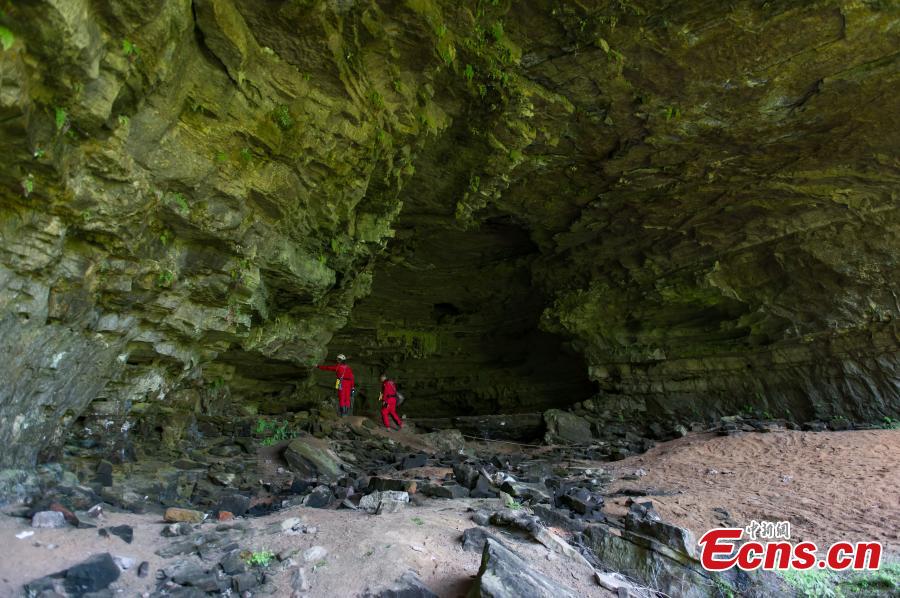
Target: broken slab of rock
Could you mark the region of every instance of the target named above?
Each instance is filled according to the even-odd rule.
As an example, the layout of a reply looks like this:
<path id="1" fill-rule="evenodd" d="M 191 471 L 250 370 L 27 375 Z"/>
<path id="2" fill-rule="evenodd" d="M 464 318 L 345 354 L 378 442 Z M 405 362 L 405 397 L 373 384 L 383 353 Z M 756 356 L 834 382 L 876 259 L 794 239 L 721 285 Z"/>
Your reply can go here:
<path id="1" fill-rule="evenodd" d="M 413 480 L 398 479 L 381 477 L 376 476 L 369 479 L 368 491 L 399 491 L 406 492 L 413 495 L 417 490 L 417 482 Z"/>
<path id="2" fill-rule="evenodd" d="M 376 514 L 397 512 L 406 506 L 409 502 L 410 498 L 408 492 L 396 491 L 376 491 L 364 496 L 360 499 L 359 508 L 369 513 Z"/>
<path id="3" fill-rule="evenodd" d="M 368 592 L 364 594 L 364 598 L 438 598 L 438 596 L 426 586 L 424 582 L 415 571 L 408 570 L 390 587 L 379 591 L 375 593 Z"/>
<path id="4" fill-rule="evenodd" d="M 171 523 L 201 523 L 205 518 L 205 513 L 191 509 L 171 507 L 166 510 L 164 516 L 164 521 Z"/>
<path id="5" fill-rule="evenodd" d="M 486 539 L 481 564 L 476 581 L 469 593 L 467 598 L 575 598 L 579 596 L 573 590 L 558 583 L 535 571 L 515 553 L 491 539 Z"/>
<path id="6" fill-rule="evenodd" d="M 293 439 L 285 449 L 283 455 L 292 471 L 306 478 L 318 478 L 322 480 L 336 481 L 344 475 L 347 466 L 337 455 L 334 451 L 305 436 Z"/>
<path id="7" fill-rule="evenodd" d="M 461 537 L 462 549 L 469 552 L 482 552 L 485 544 L 488 539 L 492 540 L 502 545 L 503 543 L 500 539 L 483 528 L 479 527 L 474 527 L 464 531 Z"/>
<path id="8" fill-rule="evenodd" d="M 469 496 L 469 490 L 458 484 L 448 484 L 444 485 L 436 484 L 426 484 L 421 487 L 420 491 L 423 495 L 435 498 L 465 498 Z"/>
<path id="9" fill-rule="evenodd" d="M 549 444 L 557 443 L 587 445 L 594 441 L 589 421 L 569 412 L 557 409 L 552 409 L 544 412 L 544 419 L 546 426 L 545 441 Z"/>
<path id="10" fill-rule="evenodd" d="M 34 528 L 63 528 L 68 527 L 68 524 L 63 513 L 58 511 L 39 511 L 32 516 L 31 525 Z"/>
<path id="11" fill-rule="evenodd" d="M 119 578 L 120 570 L 113 557 L 108 553 L 103 553 L 92 556 L 81 563 L 60 572 L 29 582 L 24 588 L 26 595 L 45 596 L 63 595 L 82 596 L 90 593 L 102 591 Z"/>

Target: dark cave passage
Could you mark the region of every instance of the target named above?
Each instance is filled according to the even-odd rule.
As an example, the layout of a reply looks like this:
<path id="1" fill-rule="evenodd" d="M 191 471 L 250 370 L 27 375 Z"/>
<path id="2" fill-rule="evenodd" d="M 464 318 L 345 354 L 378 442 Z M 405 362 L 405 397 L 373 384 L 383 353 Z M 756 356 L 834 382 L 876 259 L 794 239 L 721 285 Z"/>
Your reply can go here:
<path id="1" fill-rule="evenodd" d="M 453 227 L 438 228 L 414 223 L 400 229 L 387 258 L 376 267 L 372 293 L 355 306 L 349 324 L 336 335 L 329 347 L 329 355 L 347 353 L 357 373 L 360 398 L 357 413 L 373 409 L 378 394 L 378 373 L 384 370 L 397 379 L 408 400 L 403 409 L 410 417 L 438 417 L 535 412 L 580 402 L 597 392 L 587 376 L 587 364 L 562 338 L 538 328 L 548 298 L 532 284 L 531 267 L 539 252 L 522 228 L 505 220 L 492 220 L 473 232 Z"/>

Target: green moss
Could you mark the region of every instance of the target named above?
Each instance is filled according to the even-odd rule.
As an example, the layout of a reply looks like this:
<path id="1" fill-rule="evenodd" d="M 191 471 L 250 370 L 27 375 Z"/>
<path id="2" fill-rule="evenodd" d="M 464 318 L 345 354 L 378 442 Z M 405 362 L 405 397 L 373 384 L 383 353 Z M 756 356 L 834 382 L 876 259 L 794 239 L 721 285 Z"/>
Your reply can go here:
<path id="1" fill-rule="evenodd" d="M 401 329 L 388 329 L 378 328 L 377 337 L 378 342 L 398 349 L 405 355 L 412 357 L 421 358 L 436 353 L 439 349 L 439 337 L 437 333 L 428 331 Z"/>
<path id="2" fill-rule="evenodd" d="M 9 50 L 13 45 L 15 41 L 15 38 L 11 31 L 5 27 L 0 26 L 0 47 L 5 51 Z"/>
<path id="3" fill-rule="evenodd" d="M 272 119 L 280 130 L 285 131 L 290 130 L 295 124 L 293 117 L 289 108 L 287 105 L 282 104 L 275 108 L 272 113 Z"/>

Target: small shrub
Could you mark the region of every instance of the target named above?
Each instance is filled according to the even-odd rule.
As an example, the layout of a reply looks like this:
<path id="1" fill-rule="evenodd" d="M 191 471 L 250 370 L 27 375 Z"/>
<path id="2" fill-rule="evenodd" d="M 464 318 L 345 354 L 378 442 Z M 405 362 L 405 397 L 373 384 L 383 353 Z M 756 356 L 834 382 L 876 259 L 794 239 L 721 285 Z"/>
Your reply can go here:
<path id="1" fill-rule="evenodd" d="M 833 572 L 826 570 L 796 570 L 791 569 L 780 572 L 786 583 L 795 589 L 802 596 L 812 598 L 837 598 L 840 594 L 835 587 L 836 578 Z"/>
<path id="2" fill-rule="evenodd" d="M 140 50 L 137 45 L 128 39 L 123 39 L 122 46 L 122 51 L 124 55 L 130 59 L 136 58 L 140 56 Z"/>
<path id="3" fill-rule="evenodd" d="M 421 517 L 415 516 L 417 517 L 412 517 L 411 519 L 415 524 L 420 526 L 424 525 L 424 521 Z"/>
<path id="4" fill-rule="evenodd" d="M 68 117 L 67 113 L 65 109 L 61 107 L 56 107 L 54 111 L 55 113 L 55 120 L 56 128 L 58 132 L 63 130 L 66 126 L 68 122 Z"/>
<path id="5" fill-rule="evenodd" d="M 281 104 L 272 112 L 272 117 L 277 126 L 283 131 L 286 131 L 290 129 L 294 126 L 294 122 L 288 106 Z"/>
<path id="6" fill-rule="evenodd" d="M 32 173 L 27 176 L 20 181 L 24 196 L 27 197 L 33 193 L 34 189 L 34 179 Z"/>
<path id="7" fill-rule="evenodd" d="M 267 567 L 275 558 L 275 553 L 265 550 L 263 551 L 259 551 L 253 552 L 246 556 L 245 560 L 249 565 L 262 568 Z"/>
<path id="8" fill-rule="evenodd" d="M 15 37 L 10 30 L 4 27 L 0 26 L 0 47 L 5 51 L 9 50 L 13 45 L 15 41 Z"/>
<path id="9" fill-rule="evenodd" d="M 174 282 L 175 278 L 175 273 L 167 269 L 162 271 L 158 274 L 156 282 L 157 286 L 163 288 L 167 288 L 171 287 Z"/>
<path id="10" fill-rule="evenodd" d="M 175 205 L 181 212 L 185 213 L 190 211 L 190 207 L 185 196 L 181 193 L 173 193 L 168 195 L 168 202 Z"/>

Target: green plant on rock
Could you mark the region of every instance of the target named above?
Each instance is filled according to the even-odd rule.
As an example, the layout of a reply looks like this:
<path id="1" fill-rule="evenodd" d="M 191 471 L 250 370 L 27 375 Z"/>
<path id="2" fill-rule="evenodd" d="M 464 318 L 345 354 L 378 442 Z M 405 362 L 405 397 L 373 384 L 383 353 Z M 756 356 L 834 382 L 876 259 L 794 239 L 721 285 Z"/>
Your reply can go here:
<path id="1" fill-rule="evenodd" d="M 290 426 L 289 422 L 283 420 L 269 421 L 259 418 L 253 432 L 258 436 L 262 436 L 261 444 L 265 446 L 271 446 L 280 442 L 294 438 L 298 435 L 297 431 L 293 430 Z"/>
<path id="2" fill-rule="evenodd" d="M 664 110 L 664 114 L 667 121 L 671 120 L 680 116 L 680 111 L 675 107 L 671 106 L 667 106 Z"/>
<path id="3" fill-rule="evenodd" d="M 126 115 L 118 115 L 117 120 L 118 124 L 123 127 L 127 127 L 128 126 L 130 122 L 130 118 Z"/>
<path id="4" fill-rule="evenodd" d="M 468 83 L 471 83 L 473 79 L 475 74 L 474 69 L 471 64 L 466 64 L 463 73 L 464 77 Z"/>
<path id="5" fill-rule="evenodd" d="M 251 151 L 248 147 L 245 147 L 240 150 L 239 154 L 241 158 L 244 162 L 250 163 L 253 159 L 253 155 Z"/>
<path id="6" fill-rule="evenodd" d="M 177 192 L 168 194 L 167 199 L 167 203 L 176 206 L 180 212 L 184 213 L 188 213 L 190 211 L 190 207 L 186 198 L 183 193 Z"/>
<path id="7" fill-rule="evenodd" d="M 34 178 L 32 174 L 28 174 L 27 176 L 20 181 L 24 197 L 29 197 L 34 191 Z"/>
<path id="8" fill-rule="evenodd" d="M 167 230 L 163 230 L 163 232 L 159 235 L 159 239 L 162 245 L 165 246 L 169 245 L 171 243 L 173 236 L 171 231 Z"/>
<path id="9" fill-rule="evenodd" d="M 33 157 L 36 159 L 40 159 L 43 158 L 46 153 L 45 150 L 44 150 L 40 148 L 36 148 L 33 153 Z"/>
<path id="10" fill-rule="evenodd" d="M 255 551 L 249 554 L 245 557 L 245 561 L 251 566 L 263 568 L 267 567 L 275 560 L 275 555 L 272 551 L 264 550 L 262 551 Z"/>
<path id="11" fill-rule="evenodd" d="M 131 60 L 137 59 L 140 55 L 140 51 L 139 47 L 130 40 L 126 38 L 122 42 L 122 53 Z"/>
<path id="12" fill-rule="evenodd" d="M 505 504 L 506 507 L 512 510 L 517 510 L 521 509 L 523 505 L 519 502 L 515 500 L 511 497 L 508 497 Z"/>
<path id="13" fill-rule="evenodd" d="M 64 108 L 60 107 L 56 107 L 54 110 L 54 116 L 56 128 L 57 132 L 62 132 L 66 128 L 68 124 L 68 116 L 67 112 Z"/>
<path id="14" fill-rule="evenodd" d="M 169 288 L 173 285 L 175 278 L 175 274 L 171 270 L 167 269 L 160 272 L 157 277 L 156 282 L 157 286 L 161 288 Z"/>
<path id="15" fill-rule="evenodd" d="M 275 108 L 272 114 L 272 118 L 275 123 L 282 131 L 286 131 L 290 129 L 294 126 L 294 121 L 289 108 L 287 105 L 282 104 Z"/>
<path id="16" fill-rule="evenodd" d="M 900 429 L 900 420 L 895 419 L 889 416 L 885 416 L 883 419 L 883 428 L 888 429 Z"/>
<path id="17" fill-rule="evenodd" d="M 375 108 L 380 110 L 385 108 L 385 106 L 383 98 L 380 93 L 376 90 L 372 90 L 369 96 L 371 102 Z"/>
<path id="18" fill-rule="evenodd" d="M 799 595 L 808 598 L 837 598 L 843 594 L 836 586 L 836 573 L 826 570 L 788 570 L 779 572 L 787 584 L 796 590 Z"/>
<path id="19" fill-rule="evenodd" d="M 852 573 L 839 584 L 841 588 L 846 588 L 851 595 L 874 596 L 895 596 L 900 594 L 900 563 L 882 564 L 880 569 L 873 571 L 862 571 Z"/>
<path id="20" fill-rule="evenodd" d="M 5 27 L 0 26 L 0 47 L 5 51 L 9 50 L 13 45 L 15 41 L 15 38 L 11 31 Z"/>

